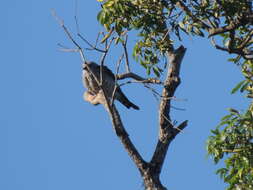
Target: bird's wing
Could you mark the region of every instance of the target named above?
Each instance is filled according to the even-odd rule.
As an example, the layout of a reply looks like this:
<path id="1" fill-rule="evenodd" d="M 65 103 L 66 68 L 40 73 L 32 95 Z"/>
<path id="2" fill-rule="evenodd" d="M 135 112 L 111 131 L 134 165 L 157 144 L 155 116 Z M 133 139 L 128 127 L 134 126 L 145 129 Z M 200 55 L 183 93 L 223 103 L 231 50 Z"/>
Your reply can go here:
<path id="1" fill-rule="evenodd" d="M 114 81 L 115 80 L 115 76 L 113 72 L 106 66 L 103 66 L 103 71 L 109 76 L 107 77 L 111 77 Z M 100 67 L 99 64 L 98 66 Z"/>

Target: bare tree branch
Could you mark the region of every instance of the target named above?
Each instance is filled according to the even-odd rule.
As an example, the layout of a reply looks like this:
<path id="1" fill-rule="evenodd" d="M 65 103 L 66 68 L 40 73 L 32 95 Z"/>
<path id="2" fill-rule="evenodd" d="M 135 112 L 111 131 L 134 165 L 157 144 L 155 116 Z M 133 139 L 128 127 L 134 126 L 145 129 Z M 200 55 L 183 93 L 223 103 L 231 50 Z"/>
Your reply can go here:
<path id="1" fill-rule="evenodd" d="M 100 86 L 102 94 L 103 94 L 105 101 L 105 103 L 103 104 L 109 115 L 113 125 L 113 127 L 115 131 L 117 136 L 118 136 L 129 155 L 134 162 L 141 173 L 142 174 L 143 174 L 147 166 L 147 164 L 139 153 L 138 151 L 132 142 L 128 134 L 125 129 L 121 120 L 120 115 L 113 102 L 112 101 L 112 105 L 108 97 L 109 96 L 103 88 L 103 86 Z M 93 75 L 95 78 L 98 83 L 98 80 L 95 75 Z"/>
<path id="2" fill-rule="evenodd" d="M 79 35 L 77 36 L 81 38 L 79 39 L 82 39 L 87 45 L 91 47 L 91 50 L 95 50 L 102 53 L 105 53 L 105 50 L 100 49 L 93 45 L 87 40 L 79 33 L 76 35 Z"/>
<path id="3" fill-rule="evenodd" d="M 158 84 L 163 84 L 163 82 L 158 79 L 154 78 L 149 78 L 147 79 L 140 76 L 134 73 L 131 72 L 129 73 L 120 74 L 116 76 L 118 80 L 122 80 L 127 78 L 131 78 L 143 83 L 147 83 Z"/>
<path id="4" fill-rule="evenodd" d="M 130 67 L 128 54 L 127 45 L 128 37 L 127 34 L 125 40 L 122 44 L 124 51 L 126 63 L 126 72 L 129 73 L 130 71 Z"/>
<path id="5" fill-rule="evenodd" d="M 124 146 L 129 155 L 134 162 L 141 173 L 143 173 L 147 166 L 147 164 L 139 153 L 138 151 L 132 142 L 128 134 L 125 129 L 121 120 L 120 115 L 113 102 L 111 104 L 110 101 L 109 96 L 110 95 L 106 94 L 106 90 L 104 90 L 102 85 L 100 85 L 102 96 L 104 97 L 105 101 L 103 104 L 109 115 L 113 125 L 114 131 L 115 129 L 116 134 L 119 138 Z M 99 82 L 95 75 L 93 75 L 93 76 L 97 82 L 98 85 L 99 83 Z M 92 71 L 91 74 L 93 74 Z"/>
<path id="6" fill-rule="evenodd" d="M 208 36 L 209 38 L 215 35 L 223 33 L 230 31 L 232 31 L 241 26 L 245 23 L 241 22 L 241 20 L 236 20 L 227 25 L 217 28 L 213 28 L 209 29 L 209 36 Z"/>
<path id="7" fill-rule="evenodd" d="M 79 52 L 79 49 L 72 49 L 62 45 L 63 44 L 58 43 L 57 45 L 61 48 L 58 50 L 65 52 Z"/>
<path id="8" fill-rule="evenodd" d="M 151 160 L 151 164 L 155 171 L 153 172 L 160 174 L 165 158 L 169 145 L 172 141 L 176 135 L 178 130 L 175 129 L 173 125 L 168 121 L 172 120 L 170 118 L 171 100 L 169 99 L 161 99 L 160 107 L 159 112 L 160 113 L 159 120 L 160 125 L 159 130 L 159 137 L 157 145 L 155 151 Z M 164 97 L 173 97 L 176 90 L 176 89 L 180 83 L 179 70 L 180 72 L 180 66 L 186 50 L 187 49 L 182 46 L 179 47 L 179 48 L 174 51 L 174 53 L 169 53 L 170 65 L 172 67 L 170 67 L 166 78 L 162 95 Z"/>
<path id="9" fill-rule="evenodd" d="M 64 21 L 58 17 L 55 11 L 53 10 L 51 10 L 52 15 L 55 17 L 59 24 L 63 29 L 65 33 L 66 33 L 68 37 L 72 42 L 78 49 L 81 57 L 82 62 L 85 62 L 85 59 L 82 48 L 81 48 L 77 42 L 76 42 L 67 28 L 64 24 Z"/>
<path id="10" fill-rule="evenodd" d="M 253 54 L 252 51 L 247 51 L 247 48 L 246 50 L 242 48 L 231 48 L 231 49 L 228 47 L 229 48 L 225 47 L 224 47 L 217 45 L 213 37 L 212 36 L 211 41 L 212 45 L 217 49 L 224 51 L 225 51 L 231 54 L 231 53 L 236 54 L 241 56 L 245 59 L 247 60 L 251 60 L 253 59 L 252 54 Z"/>
<path id="11" fill-rule="evenodd" d="M 113 126 L 117 135 L 121 141 L 129 155 L 132 159 L 142 174 L 144 172 L 146 167 L 147 167 L 147 164 L 143 159 L 135 147 L 130 138 L 123 125 L 119 114 L 114 104 L 111 106 L 108 104 L 107 104 L 109 108 L 108 111 L 110 117 L 113 124 Z"/>
<path id="12" fill-rule="evenodd" d="M 115 82 L 114 89 L 112 94 L 111 105 L 113 104 L 115 96 L 116 91 L 118 87 L 117 82 L 117 77 L 116 76 L 118 75 L 119 71 L 120 65 L 124 56 L 124 53 L 120 58 L 116 66 Z"/>
<path id="13" fill-rule="evenodd" d="M 242 49 L 246 47 L 248 43 L 252 40 L 253 43 L 253 37 L 252 39 L 253 35 L 253 30 L 251 30 L 251 33 L 250 31 L 244 39 L 243 39 L 241 43 L 238 47 L 238 49 Z"/>
<path id="14" fill-rule="evenodd" d="M 109 43 L 107 43 L 108 39 L 106 39 L 105 44 L 105 51 L 102 56 L 100 62 L 100 84 L 103 85 L 103 70 L 104 62 L 109 50 L 114 39 L 113 37 L 112 39 L 110 39 Z"/>
<path id="15" fill-rule="evenodd" d="M 177 130 L 176 134 L 180 132 L 187 126 L 188 122 L 188 120 L 186 120 L 183 122 L 177 127 L 174 129 L 178 129 Z"/>

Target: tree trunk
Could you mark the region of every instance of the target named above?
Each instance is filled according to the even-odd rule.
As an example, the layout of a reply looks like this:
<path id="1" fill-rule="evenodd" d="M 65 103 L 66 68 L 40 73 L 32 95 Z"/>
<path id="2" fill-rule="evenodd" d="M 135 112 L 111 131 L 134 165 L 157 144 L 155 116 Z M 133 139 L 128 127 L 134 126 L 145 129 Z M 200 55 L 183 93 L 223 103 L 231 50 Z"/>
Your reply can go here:
<path id="1" fill-rule="evenodd" d="M 180 66 L 186 50 L 182 45 L 178 48 L 168 53 L 169 58 L 170 62 L 170 66 L 168 70 L 167 76 L 164 82 L 164 87 L 161 100 L 159 112 L 159 137 L 155 151 L 150 162 L 146 162 L 142 157 L 132 142 L 127 132 L 124 127 L 119 114 L 114 104 L 110 104 L 105 94 L 106 102 L 105 107 L 109 114 L 116 134 L 119 138 L 124 146 L 129 155 L 134 162 L 136 166 L 139 170 L 143 179 L 144 185 L 146 190 L 167 190 L 161 183 L 160 179 L 160 175 L 165 158 L 170 144 L 178 133 L 184 129 L 187 125 L 187 121 L 185 121 L 178 126 L 177 127 L 172 124 L 169 113 L 170 113 L 170 109 L 171 99 L 174 95 L 176 89 L 180 83 L 179 70 L 180 72 Z"/>

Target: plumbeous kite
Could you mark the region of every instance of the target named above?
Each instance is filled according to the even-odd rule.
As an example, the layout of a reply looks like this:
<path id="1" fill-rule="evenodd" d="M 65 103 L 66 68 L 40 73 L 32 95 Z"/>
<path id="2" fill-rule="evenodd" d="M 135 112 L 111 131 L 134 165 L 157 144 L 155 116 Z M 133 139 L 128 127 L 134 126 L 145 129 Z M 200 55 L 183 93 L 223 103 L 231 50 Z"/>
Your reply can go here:
<path id="1" fill-rule="evenodd" d="M 102 92 L 98 84 L 100 80 L 100 68 L 102 67 L 94 62 L 85 62 L 85 64 L 83 64 L 83 81 L 84 85 L 87 89 L 87 92 L 84 93 L 84 99 L 89 102 L 95 105 L 100 104 L 104 104 L 105 106 L 105 100 Z M 115 76 L 112 71 L 105 66 L 104 65 L 102 69 L 103 87 L 105 93 L 108 97 L 110 101 L 114 92 L 115 84 L 117 88 L 114 94 L 114 98 L 124 105 L 125 107 L 130 108 L 132 107 L 134 109 L 139 110 L 139 107 L 134 104 L 130 101 L 128 99 L 117 84 L 116 85 L 115 82 Z"/>

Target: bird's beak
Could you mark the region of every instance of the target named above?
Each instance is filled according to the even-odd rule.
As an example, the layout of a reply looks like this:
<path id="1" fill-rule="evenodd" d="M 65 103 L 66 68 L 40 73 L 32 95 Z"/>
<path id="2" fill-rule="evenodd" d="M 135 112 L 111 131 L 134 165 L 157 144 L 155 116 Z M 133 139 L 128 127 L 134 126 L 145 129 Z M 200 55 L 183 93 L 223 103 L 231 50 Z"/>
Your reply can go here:
<path id="1" fill-rule="evenodd" d="M 85 64 L 86 63 L 82 64 L 82 69 L 85 70 L 87 69 L 87 65 Z"/>

